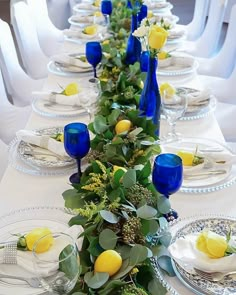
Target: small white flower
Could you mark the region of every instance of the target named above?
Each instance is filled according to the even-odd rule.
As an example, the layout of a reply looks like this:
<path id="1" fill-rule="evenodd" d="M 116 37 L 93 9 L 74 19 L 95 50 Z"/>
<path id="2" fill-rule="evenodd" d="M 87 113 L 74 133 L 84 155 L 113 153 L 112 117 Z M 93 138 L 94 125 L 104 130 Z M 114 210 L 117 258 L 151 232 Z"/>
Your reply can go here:
<path id="1" fill-rule="evenodd" d="M 148 26 L 149 22 L 150 21 L 146 18 L 144 18 L 141 22 L 141 27 L 144 26 Z"/>
<path id="2" fill-rule="evenodd" d="M 149 28 L 144 26 L 140 26 L 137 30 L 134 31 L 132 35 L 139 38 L 146 36 L 148 32 Z"/>
<path id="3" fill-rule="evenodd" d="M 163 25 L 168 28 L 172 28 L 173 25 L 172 24 L 168 19 L 165 19 Z"/>

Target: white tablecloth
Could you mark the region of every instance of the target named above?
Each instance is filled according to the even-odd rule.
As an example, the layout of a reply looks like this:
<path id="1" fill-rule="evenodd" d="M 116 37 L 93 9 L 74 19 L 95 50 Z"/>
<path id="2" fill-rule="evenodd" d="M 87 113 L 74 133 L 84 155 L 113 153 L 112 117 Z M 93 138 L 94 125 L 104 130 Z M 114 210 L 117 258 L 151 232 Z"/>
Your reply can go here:
<path id="1" fill-rule="evenodd" d="M 64 202 L 62 196 L 62 192 L 70 188 L 68 176 L 55 176 L 47 177 L 33 176 L 22 173 L 9 166 L 0 184 L 0 216 L 9 212 L 9 211 L 21 208 L 35 206 L 63 206 Z M 217 192 L 206 194 L 191 194 L 177 193 L 171 196 L 172 207 L 178 212 L 181 217 L 185 217 L 205 213 L 218 213 L 228 215 L 236 216 L 235 185 Z M 217 140 L 223 142 L 225 141 L 213 114 L 206 118 L 192 121 L 183 121 L 177 123 L 177 131 L 180 131 L 186 137 L 190 136 L 201 137 Z M 56 126 L 62 126 L 73 120 L 53 119 L 42 117 L 33 112 L 27 124 L 27 128 L 32 129 L 43 127 Z M 59 84 L 63 85 L 76 79 L 69 79 L 49 75 L 44 89 L 52 89 Z M 180 294 L 187 295 L 193 294 L 175 278 L 173 280 Z M 196 76 L 195 79 L 188 82 L 188 86 L 199 86 Z M 161 122 L 161 130 L 164 134 L 167 129 L 166 122 Z M 74 121 L 77 121 L 75 117 Z"/>

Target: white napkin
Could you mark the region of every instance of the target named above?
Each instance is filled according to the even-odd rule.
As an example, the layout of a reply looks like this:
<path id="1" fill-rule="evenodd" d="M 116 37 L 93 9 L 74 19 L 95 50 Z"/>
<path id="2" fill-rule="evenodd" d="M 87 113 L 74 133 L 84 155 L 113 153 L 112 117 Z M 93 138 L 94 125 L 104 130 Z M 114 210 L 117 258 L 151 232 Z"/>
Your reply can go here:
<path id="1" fill-rule="evenodd" d="M 206 101 L 207 104 L 210 98 L 210 95 L 211 93 L 209 89 L 204 89 L 206 90 L 197 90 L 194 92 L 188 93 L 187 96 L 188 105 L 192 105 L 198 103 L 200 103 Z"/>
<path id="2" fill-rule="evenodd" d="M 96 38 L 102 39 L 101 38 L 102 36 L 100 35 L 104 32 L 104 28 L 98 28 L 95 34 L 91 35 L 83 33 L 83 30 L 80 29 L 76 30 L 66 29 L 63 31 L 64 35 L 65 35 L 69 38 L 83 39 L 92 40 Z"/>
<path id="3" fill-rule="evenodd" d="M 68 158 L 68 156 L 64 148 L 64 143 L 62 142 L 57 141 L 49 136 L 50 135 L 36 135 L 34 131 L 30 130 L 20 130 L 16 132 L 17 139 L 20 141 L 21 140 L 27 143 L 29 143 L 40 147 L 48 150 L 55 154 L 57 154 L 63 157 Z"/>
<path id="4" fill-rule="evenodd" d="M 76 56 L 72 56 L 65 54 L 61 54 L 59 55 L 55 55 L 51 57 L 52 61 L 64 64 L 74 66 L 72 67 L 77 67 L 86 69 L 91 68 L 91 66 L 88 62 L 84 62 L 79 59 L 80 58 L 76 58 Z M 79 57 L 80 54 L 78 52 L 78 57 Z"/>
<path id="5" fill-rule="evenodd" d="M 94 17 L 93 15 L 74 15 L 72 16 L 71 17 L 71 21 L 81 23 L 93 23 Z"/>
<path id="6" fill-rule="evenodd" d="M 54 94 L 50 92 L 33 92 L 34 97 L 37 98 L 62 105 L 77 106 L 83 106 L 95 103 L 97 99 L 97 95 L 93 90 L 88 88 L 84 88 L 77 94 L 76 95 L 66 96 L 62 94 Z"/>
<path id="7" fill-rule="evenodd" d="M 195 246 L 197 237 L 197 234 L 187 235 L 185 238 L 180 238 L 170 245 L 168 249 L 173 259 L 177 261 L 180 265 L 184 267 L 183 263 L 203 271 L 208 272 L 227 272 L 236 270 L 236 254 L 232 254 L 232 255 L 216 259 L 210 258 L 204 253 L 199 251 Z"/>
<path id="8" fill-rule="evenodd" d="M 76 6 L 76 8 L 81 9 L 90 10 L 95 11 L 100 10 L 100 7 L 97 7 L 89 3 L 83 2 L 82 3 L 78 3 Z"/>
<path id="9" fill-rule="evenodd" d="M 160 2 L 150 1 L 144 1 L 145 2 L 143 3 L 147 5 L 149 9 L 159 9 L 167 7 L 169 5 L 168 3 L 164 1 Z"/>
<path id="10" fill-rule="evenodd" d="M 193 67 L 195 61 L 194 57 L 185 55 L 178 56 L 177 54 L 172 54 L 172 63 L 175 64 L 182 65 L 188 67 Z"/>
<path id="11" fill-rule="evenodd" d="M 64 238 L 60 237 L 56 239 L 55 238 L 53 246 L 47 251 L 43 253 L 38 253 L 38 255 L 42 260 L 47 261 L 52 261 L 52 260 L 56 261 L 59 259 L 59 255 L 63 249 L 67 246 L 68 241 L 63 240 L 63 239 Z M 23 268 L 24 269 L 33 274 L 35 273 L 35 269 L 33 261 L 34 261 L 33 253 L 30 251 L 25 251 L 17 250 L 17 264 Z M 82 227 L 77 225 L 73 225 L 73 226 L 69 228 L 64 232 L 69 235 L 75 240 L 77 240 L 78 249 L 80 250 L 82 245 L 82 238 L 78 239 L 78 236 L 83 232 L 83 228 Z M 39 275 L 43 276 L 41 277 L 46 277 L 53 274 L 58 268 L 59 267 L 57 264 L 49 262 L 46 266 L 44 263 L 44 267 L 41 267 Z M 0 249 L 0 264 L 4 263 L 3 262 L 3 259 L 4 249 Z"/>
<path id="12" fill-rule="evenodd" d="M 169 33 L 168 38 L 171 39 L 179 38 L 184 36 L 185 32 L 185 30 L 176 29 L 173 29 L 169 30 Z"/>

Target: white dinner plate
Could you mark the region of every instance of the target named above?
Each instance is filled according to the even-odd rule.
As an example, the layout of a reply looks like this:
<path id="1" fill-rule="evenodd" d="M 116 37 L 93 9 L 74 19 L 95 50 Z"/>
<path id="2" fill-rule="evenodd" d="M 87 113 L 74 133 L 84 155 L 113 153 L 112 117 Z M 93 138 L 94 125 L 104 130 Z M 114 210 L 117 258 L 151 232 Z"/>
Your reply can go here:
<path id="1" fill-rule="evenodd" d="M 14 211 L 9 214 L 0 217 L 0 243 L 8 242 L 16 240 L 14 234 L 23 234 L 30 231 L 35 228 L 40 227 L 48 227 L 51 231 L 56 232 L 63 232 L 69 227 L 68 222 L 71 218 L 73 216 L 65 212 L 63 208 L 51 207 L 33 207 L 31 208 L 25 208 L 20 210 Z M 17 280 L 1 279 L 0 277 L 0 294 L 9 295 L 15 294 L 20 295 L 28 295 L 45 294 L 45 290 L 38 288 L 33 288 L 29 286 L 26 282 Z M 27 271 L 16 265 L 1 264 L 1 272 L 12 275 L 23 276 L 32 276 L 32 274 L 27 273 Z"/>
<path id="2" fill-rule="evenodd" d="M 64 67 L 61 65 L 55 64 L 55 62 L 54 61 L 50 61 L 47 66 L 48 71 L 53 74 L 66 77 L 76 77 L 78 78 L 80 76 L 87 76 L 91 75 L 92 70 L 91 68 L 87 68 L 71 67 Z"/>
<path id="3" fill-rule="evenodd" d="M 90 14 L 96 11 L 100 11 L 100 7 L 97 7 L 89 3 L 80 3 L 76 4 L 73 8 L 73 11 L 77 13 L 83 13 L 87 14 L 90 13 Z"/>
<path id="4" fill-rule="evenodd" d="M 236 172 L 235 157 L 232 153 L 230 149 L 223 144 L 216 141 L 202 138 L 182 138 L 178 141 L 163 145 L 163 152 L 177 153 L 178 151 L 195 152 L 196 148 L 198 149 L 198 155 L 204 157 L 204 163 L 198 166 L 188 167 L 184 167 L 184 178 L 182 186 L 180 191 L 190 193 L 204 193 L 211 192 L 225 188 L 231 185 L 236 182 Z"/>

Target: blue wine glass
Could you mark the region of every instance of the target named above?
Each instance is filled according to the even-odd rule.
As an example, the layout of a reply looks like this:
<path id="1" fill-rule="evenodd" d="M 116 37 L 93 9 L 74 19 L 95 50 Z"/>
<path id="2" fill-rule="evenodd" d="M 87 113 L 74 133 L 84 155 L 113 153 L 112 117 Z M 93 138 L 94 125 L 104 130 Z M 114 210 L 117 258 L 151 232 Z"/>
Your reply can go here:
<path id="1" fill-rule="evenodd" d="M 83 123 L 70 123 L 64 127 L 64 145 L 65 149 L 69 156 L 77 160 L 78 172 L 70 176 L 70 181 L 72 184 L 75 183 L 80 183 L 81 171 L 81 159 L 85 156 L 86 156 L 89 151 L 90 147 L 90 140 L 89 133 L 87 127 L 87 125 Z"/>
<path id="2" fill-rule="evenodd" d="M 86 57 L 89 63 L 93 66 L 94 72 L 94 78 L 97 78 L 96 70 L 96 66 L 101 62 L 102 56 L 102 50 L 101 46 L 99 42 L 87 42 L 86 45 Z"/>
<path id="3" fill-rule="evenodd" d="M 105 18 L 106 25 L 107 27 L 109 26 L 109 22 L 110 16 L 112 12 L 112 2 L 109 0 L 103 0 L 101 3 L 101 11 Z"/>
<path id="4" fill-rule="evenodd" d="M 168 153 L 158 155 L 155 159 L 152 176 L 152 180 L 155 187 L 158 192 L 162 194 L 167 198 L 179 190 L 182 184 L 183 180 L 183 168 L 182 161 L 180 157 L 174 154 Z M 170 221 L 178 217 L 177 211 L 172 210 L 165 216 L 169 222 Z"/>

